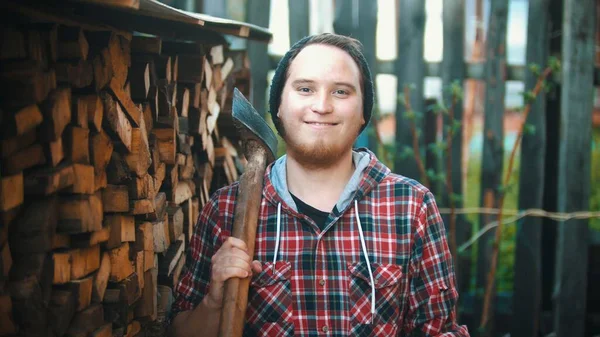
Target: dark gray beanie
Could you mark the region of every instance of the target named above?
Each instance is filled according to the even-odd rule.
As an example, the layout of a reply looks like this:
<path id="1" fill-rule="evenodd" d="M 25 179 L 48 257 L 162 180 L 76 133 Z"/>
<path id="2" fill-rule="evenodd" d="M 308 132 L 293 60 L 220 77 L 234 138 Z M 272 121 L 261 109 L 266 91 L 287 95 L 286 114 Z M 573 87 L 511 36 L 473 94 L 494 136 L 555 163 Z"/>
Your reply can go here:
<path id="1" fill-rule="evenodd" d="M 332 44 L 325 42 L 320 42 L 320 38 L 335 34 L 324 33 L 316 36 L 308 36 L 295 43 L 279 62 L 273 77 L 270 89 L 269 103 L 270 113 L 275 126 L 280 134 L 283 135 L 280 120 L 277 114 L 281 101 L 281 96 L 287 77 L 287 72 L 291 59 L 297 55 L 307 44 L 320 44 L 331 45 L 339 48 L 347 52 L 356 61 L 360 69 L 363 80 L 362 86 L 363 92 L 363 114 L 365 122 L 360 131 L 362 132 L 368 124 L 371 117 L 374 100 L 374 94 L 373 81 L 368 64 L 361 50 L 362 46 L 357 40 L 346 37 L 340 36 L 341 39 L 349 39 L 353 42 L 345 43 L 341 42 L 336 44 Z"/>

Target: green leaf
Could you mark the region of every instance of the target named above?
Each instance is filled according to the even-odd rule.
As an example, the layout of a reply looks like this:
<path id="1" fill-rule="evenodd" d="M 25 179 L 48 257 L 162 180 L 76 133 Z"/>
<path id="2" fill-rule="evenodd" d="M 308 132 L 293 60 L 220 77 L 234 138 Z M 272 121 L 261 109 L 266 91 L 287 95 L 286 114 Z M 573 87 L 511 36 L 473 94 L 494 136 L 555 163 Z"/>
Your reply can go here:
<path id="1" fill-rule="evenodd" d="M 534 91 L 526 91 L 521 94 L 523 95 L 525 104 L 529 104 L 533 102 L 535 100 L 536 96 L 533 92 Z"/>
<path id="2" fill-rule="evenodd" d="M 541 74 L 540 66 L 538 64 L 532 63 L 530 64 L 529 65 L 529 69 L 530 71 L 533 75 L 538 76 Z"/>
<path id="3" fill-rule="evenodd" d="M 550 57 L 548 61 L 548 65 L 551 69 L 553 73 L 559 72 L 561 69 L 561 61 L 556 57 Z"/>
<path id="4" fill-rule="evenodd" d="M 534 135 L 536 131 L 536 129 L 535 125 L 527 124 L 526 123 L 523 127 L 523 134 L 526 135 Z"/>
<path id="5" fill-rule="evenodd" d="M 453 193 L 450 196 L 450 200 L 454 202 L 455 204 L 459 204 L 463 202 L 463 196 L 459 194 Z"/>

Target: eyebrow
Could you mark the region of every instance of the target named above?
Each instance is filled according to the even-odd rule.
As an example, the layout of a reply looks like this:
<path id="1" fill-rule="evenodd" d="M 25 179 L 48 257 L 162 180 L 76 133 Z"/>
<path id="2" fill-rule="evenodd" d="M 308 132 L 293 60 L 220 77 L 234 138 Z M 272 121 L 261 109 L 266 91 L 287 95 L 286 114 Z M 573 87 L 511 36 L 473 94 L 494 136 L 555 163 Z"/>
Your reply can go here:
<path id="1" fill-rule="evenodd" d="M 316 81 L 308 79 L 297 79 L 290 83 L 294 86 L 305 84 L 312 84 L 316 83 Z M 357 91 L 356 86 L 350 83 L 346 82 L 335 82 L 333 83 L 337 86 L 344 86 L 354 91 Z"/>

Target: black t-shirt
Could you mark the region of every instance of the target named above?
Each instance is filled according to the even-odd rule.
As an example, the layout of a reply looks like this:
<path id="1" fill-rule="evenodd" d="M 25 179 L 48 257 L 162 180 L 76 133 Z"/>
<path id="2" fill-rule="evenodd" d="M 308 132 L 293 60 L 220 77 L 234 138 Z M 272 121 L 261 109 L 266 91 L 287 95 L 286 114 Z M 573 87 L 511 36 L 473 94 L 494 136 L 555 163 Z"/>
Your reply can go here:
<path id="1" fill-rule="evenodd" d="M 329 216 L 330 212 L 324 212 L 313 207 L 305 203 L 294 195 L 290 193 L 298 209 L 298 212 L 307 216 L 313 220 L 322 231 Z M 334 208 L 335 211 L 335 205 Z"/>

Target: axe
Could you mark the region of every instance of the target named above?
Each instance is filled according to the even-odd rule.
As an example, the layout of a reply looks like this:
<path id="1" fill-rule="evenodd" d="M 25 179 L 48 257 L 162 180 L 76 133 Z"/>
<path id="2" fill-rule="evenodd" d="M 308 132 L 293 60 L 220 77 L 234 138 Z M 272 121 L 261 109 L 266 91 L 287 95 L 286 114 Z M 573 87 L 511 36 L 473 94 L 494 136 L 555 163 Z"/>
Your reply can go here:
<path id="1" fill-rule="evenodd" d="M 234 92 L 232 108 L 234 122 L 241 136 L 244 153 L 247 163 L 244 173 L 240 176 L 237 196 L 234 213 L 234 221 L 232 231 L 232 236 L 241 239 L 246 243 L 250 257 L 252 262 L 254 252 L 256 231 L 264 181 L 264 175 L 267 165 L 274 161 L 277 148 L 277 138 L 272 130 L 249 102 L 238 89 L 234 87 Z M 231 278 L 225 281 L 223 303 L 220 319 L 219 337 L 238 337 L 242 336 L 245 320 L 245 315 L 247 304 L 250 279 Z"/>

